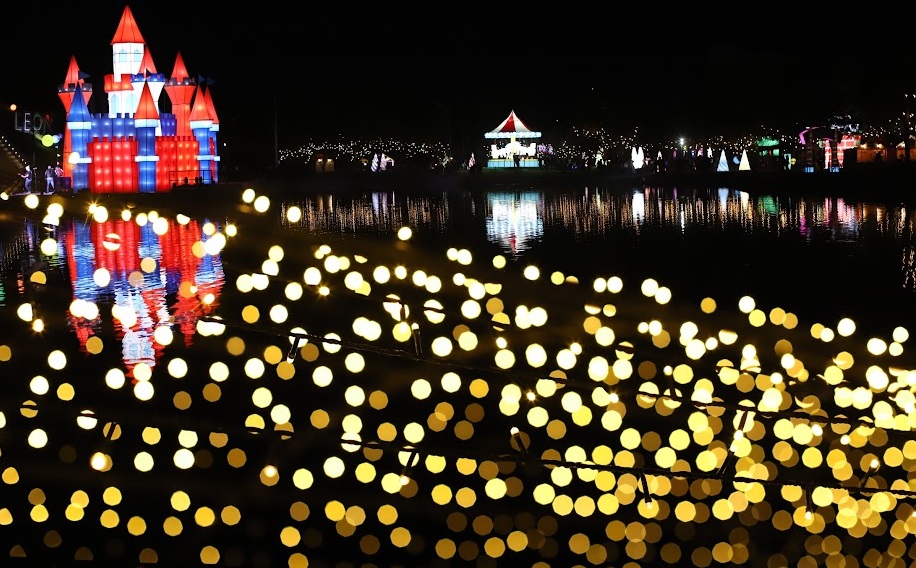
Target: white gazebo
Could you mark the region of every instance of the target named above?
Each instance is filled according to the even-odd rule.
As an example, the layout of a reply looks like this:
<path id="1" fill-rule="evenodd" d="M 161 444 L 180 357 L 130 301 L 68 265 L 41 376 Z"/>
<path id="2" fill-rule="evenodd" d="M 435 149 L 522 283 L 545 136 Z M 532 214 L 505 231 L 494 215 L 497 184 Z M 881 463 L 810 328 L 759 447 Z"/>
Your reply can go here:
<path id="1" fill-rule="evenodd" d="M 496 128 L 485 134 L 485 138 L 494 140 L 491 144 L 487 164 L 487 168 L 525 167 L 530 168 L 539 166 L 536 143 L 532 141 L 525 146 L 519 140 L 535 140 L 541 137 L 541 132 L 533 131 L 518 118 L 513 109 L 505 120 Z M 509 140 L 504 146 L 500 147 L 498 143 L 504 140 Z"/>

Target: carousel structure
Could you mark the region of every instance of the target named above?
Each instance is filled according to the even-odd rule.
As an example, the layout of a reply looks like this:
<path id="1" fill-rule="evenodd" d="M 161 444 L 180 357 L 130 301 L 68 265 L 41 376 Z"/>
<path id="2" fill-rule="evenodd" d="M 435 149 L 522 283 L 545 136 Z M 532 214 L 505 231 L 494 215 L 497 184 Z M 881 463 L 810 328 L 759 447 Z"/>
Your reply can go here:
<path id="1" fill-rule="evenodd" d="M 540 164 L 537 154 L 537 145 L 535 141 L 541 137 L 541 132 L 531 130 L 526 124 L 517 117 L 513 109 L 507 118 L 500 123 L 496 128 L 486 133 L 485 138 L 493 140 L 490 146 L 487 168 L 508 168 L 512 167 L 537 168 Z M 504 146 L 500 147 L 498 143 L 509 140 Z M 524 140 L 528 144 L 523 144 L 520 140 Z"/>

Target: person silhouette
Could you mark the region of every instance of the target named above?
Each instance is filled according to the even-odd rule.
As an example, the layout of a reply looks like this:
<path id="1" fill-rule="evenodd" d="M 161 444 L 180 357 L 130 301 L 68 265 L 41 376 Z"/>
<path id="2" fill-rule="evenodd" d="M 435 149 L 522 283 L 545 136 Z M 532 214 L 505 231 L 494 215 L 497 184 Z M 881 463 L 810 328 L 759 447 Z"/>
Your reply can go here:
<path id="1" fill-rule="evenodd" d="M 20 173 L 19 176 L 24 179 L 25 191 L 30 194 L 32 190 L 32 181 L 33 177 L 32 170 L 28 164 L 26 164 L 24 173 Z"/>
<path id="2" fill-rule="evenodd" d="M 45 188 L 46 193 L 53 193 L 55 190 L 55 172 L 51 165 L 48 165 L 45 171 L 46 189 Z"/>

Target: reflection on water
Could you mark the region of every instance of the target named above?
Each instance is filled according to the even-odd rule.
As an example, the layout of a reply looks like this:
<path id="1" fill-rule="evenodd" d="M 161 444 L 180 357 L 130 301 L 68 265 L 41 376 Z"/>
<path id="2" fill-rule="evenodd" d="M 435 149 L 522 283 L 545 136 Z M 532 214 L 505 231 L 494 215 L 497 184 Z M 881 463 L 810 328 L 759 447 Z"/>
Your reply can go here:
<path id="1" fill-rule="evenodd" d="M 505 250 L 515 255 L 523 252 L 543 236 L 543 200 L 541 194 L 534 192 L 513 193 L 503 192 L 490 192 L 487 197 L 486 233 L 489 240 L 499 245 Z"/>
<path id="2" fill-rule="evenodd" d="M 820 303 L 829 284 L 851 287 L 859 274 L 872 292 L 911 283 L 912 217 L 908 210 L 822 198 L 758 196 L 724 190 L 689 192 L 648 188 L 637 191 L 509 191 L 411 196 L 393 193 L 305 198 L 242 216 L 243 238 L 222 252 L 223 231 L 205 219 L 146 217 L 48 223 L 33 214 L 1 239 L 5 302 L 54 321 L 36 342 L 18 320 L 1 348 L 7 405 L 0 409 L 4 440 L 5 521 L 19 523 L 11 553 L 40 561 L 60 554 L 141 559 L 173 565 L 191 557 L 234 565 L 351 564 L 372 555 L 376 565 L 449 564 L 457 551 L 463 564 L 492 565 L 514 553 L 513 565 L 622 562 L 682 564 L 754 557 L 767 565 L 816 563 L 804 539 L 833 539 L 835 549 L 876 560 L 897 546 L 913 507 L 896 500 L 914 474 L 908 446 L 914 411 L 907 328 L 894 328 L 891 345 L 875 345 L 863 327 L 835 326 L 846 305 L 827 310 L 832 325 L 818 331 L 807 320 L 815 305 L 798 306 L 801 318 L 761 302 L 753 314 L 683 301 L 682 290 L 706 294 L 708 285 L 748 285 L 805 293 Z M 610 275 L 632 268 L 667 271 L 663 288 L 642 294 L 639 285 L 611 291 L 610 280 L 530 279 L 521 267 L 547 256 L 556 263 Z M 203 337 L 205 314 L 224 318 L 229 337 Z M 476 264 L 446 257 L 443 245 L 461 242 L 474 253 Z M 325 235 L 381 235 L 352 241 L 352 246 L 318 248 Z M 108 378 L 122 360 L 134 382 L 133 394 Z M 330 513 L 352 505 L 354 523 L 327 522 Z M 50 512 L 68 519 L 64 533 L 42 527 Z M 646 546 L 623 536 L 644 532 L 649 522 L 655 535 Z M 408 244 L 390 238 L 406 224 L 416 233 Z M 872 298 L 856 291 L 846 297 L 874 312 Z M 309 328 L 309 344 L 289 337 L 300 325 Z M 487 262 L 491 250 L 507 255 L 506 266 Z M 90 457 L 100 454 L 103 467 L 89 470 Z M 362 511 L 385 513 L 362 524 Z"/>
<path id="3" fill-rule="evenodd" d="M 650 188 L 625 192 L 587 188 L 579 192 L 505 191 L 485 192 L 481 199 L 464 199 L 463 208 L 456 208 L 455 200 L 447 193 L 418 197 L 379 192 L 345 197 L 322 196 L 285 202 L 282 207 L 284 226 L 320 233 L 349 234 L 394 234 L 402 225 L 443 233 L 464 220 L 483 221 L 488 240 L 499 245 L 505 252 L 521 254 L 542 240 L 545 229 L 564 228 L 583 241 L 629 228 L 637 233 L 647 227 L 669 227 L 685 232 L 693 228 L 715 228 L 739 226 L 750 232 L 765 231 L 776 235 L 790 233 L 811 239 L 857 242 L 870 234 L 909 241 L 913 214 L 904 206 L 890 207 L 865 203 L 847 203 L 841 198 L 778 197 L 773 195 L 752 196 L 745 192 L 724 189 L 683 192 Z M 286 215 L 292 206 L 301 210 L 301 218 L 291 223 Z"/>
<path id="4" fill-rule="evenodd" d="M 699 291 L 712 284 L 773 290 L 774 297 L 795 293 L 802 302 L 823 302 L 832 286 L 840 298 L 846 288 L 859 287 L 854 292 L 891 302 L 891 294 L 916 290 L 916 248 L 913 241 L 913 214 L 907 207 L 844 201 L 840 198 L 751 194 L 722 188 L 690 191 L 649 187 L 630 191 L 586 188 L 574 191 L 498 190 L 474 194 L 450 192 L 418 194 L 391 192 L 301 198 L 281 204 L 281 230 L 345 236 L 393 235 L 403 226 L 411 226 L 419 240 L 436 245 L 465 238 L 468 247 L 480 242 L 512 258 L 533 261 L 548 257 L 557 263 L 568 262 L 603 269 L 625 270 L 624 265 L 649 265 L 663 277 Z M 29 218 L 0 242 L 0 303 L 8 306 L 31 300 L 28 277 L 38 266 L 47 265 L 48 279 L 68 280 L 74 292 L 68 322 L 85 350 L 106 317 L 116 328 L 128 369 L 142 363 L 154 366 L 158 355 L 153 335 L 161 326 L 175 325 L 187 344 L 191 341 L 198 316 L 211 312 L 225 280 L 219 254 L 206 253 L 207 239 L 219 231 L 205 220 L 180 223 L 160 218 L 139 224 L 136 220 L 70 221 L 57 228 Z M 57 243 L 53 251 L 42 251 L 41 243 L 52 236 Z"/>
<path id="5" fill-rule="evenodd" d="M 746 265 L 779 253 L 778 263 L 789 265 L 788 254 L 811 254 L 814 262 L 831 263 L 822 274 L 844 277 L 839 266 L 857 254 L 870 254 L 872 262 L 884 261 L 896 285 L 912 291 L 916 285 L 914 270 L 913 213 L 903 205 L 889 206 L 861 202 L 851 203 L 841 198 L 773 195 L 769 194 L 754 195 L 725 188 L 683 191 L 650 187 L 631 191 L 586 188 L 578 191 L 491 191 L 472 196 L 441 193 L 417 197 L 387 193 L 333 197 L 317 197 L 284 203 L 283 223 L 288 229 L 353 235 L 394 234 L 400 226 L 408 225 L 426 236 L 462 233 L 469 238 L 479 233 L 506 254 L 521 258 L 555 246 L 558 241 L 576 246 L 593 245 L 606 249 L 625 242 L 654 256 L 665 256 L 678 247 L 688 251 L 704 248 L 723 263 L 732 255 L 745 256 Z M 288 208 L 297 206 L 303 215 L 294 222 L 286 218 Z M 820 248 L 826 247 L 826 254 L 817 256 Z"/>
<path id="6" fill-rule="evenodd" d="M 158 218 L 147 222 L 117 219 L 102 222 L 72 220 L 56 227 L 26 219 L 21 230 L 3 243 L 2 288 L 3 306 L 29 302 L 36 307 L 42 305 L 44 285 L 30 282 L 30 275 L 41 271 L 49 283 L 68 280 L 73 293 L 66 317 L 69 326 L 78 339 L 82 352 L 98 352 L 102 343 L 92 343 L 104 326 L 112 327 L 122 349 L 122 358 L 129 375 L 141 363 L 150 368 L 155 366 L 164 343 L 153 339 L 158 329 L 175 327 L 187 346 L 192 343 L 197 319 L 212 312 L 218 306 L 224 278 L 220 255 L 207 247 L 208 240 L 219 230 L 215 224 L 193 220 L 184 223 Z M 44 248 L 41 243 L 52 236 L 57 244 L 53 251 Z"/>

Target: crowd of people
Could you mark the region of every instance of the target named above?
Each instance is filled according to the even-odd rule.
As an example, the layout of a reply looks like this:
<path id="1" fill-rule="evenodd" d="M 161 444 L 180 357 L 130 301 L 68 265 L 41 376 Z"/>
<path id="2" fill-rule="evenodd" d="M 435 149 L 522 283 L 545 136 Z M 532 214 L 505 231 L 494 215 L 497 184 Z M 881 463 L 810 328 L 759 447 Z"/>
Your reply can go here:
<path id="1" fill-rule="evenodd" d="M 55 193 L 59 186 L 64 174 L 63 170 L 59 162 L 53 167 L 49 164 L 46 168 L 44 174 L 44 185 L 42 193 L 47 194 Z M 23 172 L 18 175 L 24 180 L 24 193 L 30 193 L 37 192 L 38 188 L 36 183 L 37 173 L 37 168 L 34 168 L 28 164 L 25 164 Z"/>

